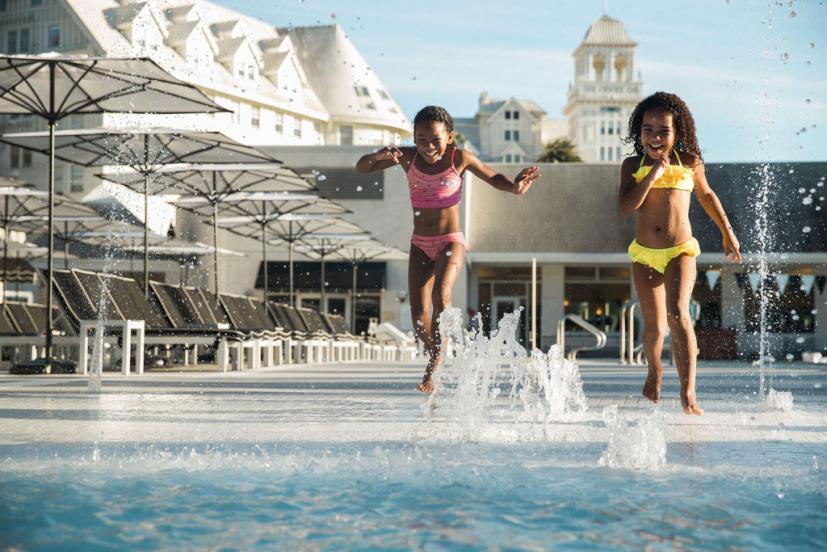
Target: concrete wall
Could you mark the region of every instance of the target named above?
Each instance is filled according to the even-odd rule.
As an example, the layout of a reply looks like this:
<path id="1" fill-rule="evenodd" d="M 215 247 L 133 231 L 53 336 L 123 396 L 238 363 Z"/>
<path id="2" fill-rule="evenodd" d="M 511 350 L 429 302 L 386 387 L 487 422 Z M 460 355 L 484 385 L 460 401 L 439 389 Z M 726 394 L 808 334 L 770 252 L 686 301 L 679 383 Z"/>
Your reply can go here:
<path id="1" fill-rule="evenodd" d="M 542 176 L 523 197 L 501 192 L 475 178 L 470 182 L 473 188 L 470 215 L 470 249 L 475 252 L 533 252 L 624 253 L 634 236 L 634 220 L 621 218 L 617 206 L 619 179 L 619 167 L 615 165 L 541 164 Z M 493 169 L 513 177 L 522 166 L 492 164 Z"/>

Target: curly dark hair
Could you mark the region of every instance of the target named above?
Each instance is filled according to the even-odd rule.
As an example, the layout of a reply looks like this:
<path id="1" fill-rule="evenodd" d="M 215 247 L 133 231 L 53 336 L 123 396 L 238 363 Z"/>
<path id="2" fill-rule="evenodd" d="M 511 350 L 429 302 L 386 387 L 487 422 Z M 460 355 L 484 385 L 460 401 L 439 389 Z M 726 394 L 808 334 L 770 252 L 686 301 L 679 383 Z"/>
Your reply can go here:
<path id="1" fill-rule="evenodd" d="M 644 156 L 644 151 L 641 141 L 641 129 L 643 116 L 648 111 L 660 109 L 672 115 L 675 127 L 676 139 L 674 148 L 680 152 L 685 152 L 697 156 L 699 161 L 703 161 L 701 150 L 698 144 L 695 122 L 689 109 L 683 100 L 676 95 L 660 91 L 647 97 L 637 104 L 631 115 L 628 127 L 628 136 L 622 141 L 633 147 L 637 155 Z"/>
<path id="2" fill-rule="evenodd" d="M 443 123 L 449 133 L 454 131 L 454 123 L 452 118 L 446 109 L 438 106 L 426 106 L 417 113 L 413 122 L 414 130 L 418 124 L 428 122 L 436 122 Z"/>

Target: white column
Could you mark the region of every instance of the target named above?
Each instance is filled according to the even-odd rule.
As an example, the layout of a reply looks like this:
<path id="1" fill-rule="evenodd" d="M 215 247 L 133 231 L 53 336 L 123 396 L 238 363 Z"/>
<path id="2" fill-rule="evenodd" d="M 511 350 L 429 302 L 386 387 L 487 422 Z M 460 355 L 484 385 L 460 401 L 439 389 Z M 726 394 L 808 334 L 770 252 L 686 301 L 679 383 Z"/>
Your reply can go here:
<path id="1" fill-rule="evenodd" d="M 539 330 L 541 338 L 540 343 L 541 348 L 545 350 L 556 341 L 556 324 L 564 314 L 564 266 L 557 264 L 545 264 L 540 267 L 542 318 Z"/>
<path id="2" fill-rule="evenodd" d="M 815 325 L 814 346 L 815 350 L 827 355 L 827 285 L 823 292 L 819 292 L 818 285 L 816 282 L 813 289 L 814 297 L 814 308 L 816 309 L 815 320 Z M 818 272 L 823 274 L 823 271 Z"/>

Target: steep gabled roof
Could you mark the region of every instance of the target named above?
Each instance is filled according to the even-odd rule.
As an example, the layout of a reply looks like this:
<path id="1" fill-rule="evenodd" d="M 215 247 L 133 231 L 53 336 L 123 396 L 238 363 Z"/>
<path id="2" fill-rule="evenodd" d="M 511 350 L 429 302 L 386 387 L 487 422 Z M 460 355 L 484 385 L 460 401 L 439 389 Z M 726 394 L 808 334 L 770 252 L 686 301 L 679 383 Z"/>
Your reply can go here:
<path id="1" fill-rule="evenodd" d="M 406 133 L 410 133 L 410 123 L 399 106 L 338 24 L 326 26 L 301 27 L 278 30 L 291 38 L 296 48 L 296 53 L 310 85 L 318 94 L 325 107 L 334 119 L 344 119 L 395 127 Z M 357 88 L 364 93 L 368 96 L 357 94 Z"/>

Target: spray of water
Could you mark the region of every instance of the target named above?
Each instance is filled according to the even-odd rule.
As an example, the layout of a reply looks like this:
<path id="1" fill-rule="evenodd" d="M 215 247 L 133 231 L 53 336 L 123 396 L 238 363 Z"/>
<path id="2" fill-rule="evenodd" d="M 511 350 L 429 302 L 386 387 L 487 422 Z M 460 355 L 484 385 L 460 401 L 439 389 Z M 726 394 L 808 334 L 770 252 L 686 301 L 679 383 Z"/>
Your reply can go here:
<path id="1" fill-rule="evenodd" d="M 603 420 L 610 432 L 608 446 L 598 461 L 599 465 L 615 469 L 626 469 L 652 471 L 663 468 L 666 464 L 666 441 L 662 416 L 658 410 L 635 420 L 628 414 L 620 412 L 615 404 L 605 408 L 603 412 Z"/>
<path id="2" fill-rule="evenodd" d="M 461 310 L 449 307 L 439 317 L 439 327 L 443 340 L 444 362 L 436 377 L 437 391 L 431 395 L 425 410 L 430 420 L 437 411 L 440 419 L 455 423 L 462 439 L 474 439 L 497 423 L 528 424 L 530 429 L 545 428 L 552 419 L 584 412 L 587 406 L 577 365 L 563 358 L 558 348 L 553 347 L 547 355 L 535 350 L 530 356 L 516 338 L 521 311 L 505 315 L 498 323 L 498 329 L 487 338 L 480 329 L 466 330 Z M 478 317 L 476 327 L 483 326 Z"/>

